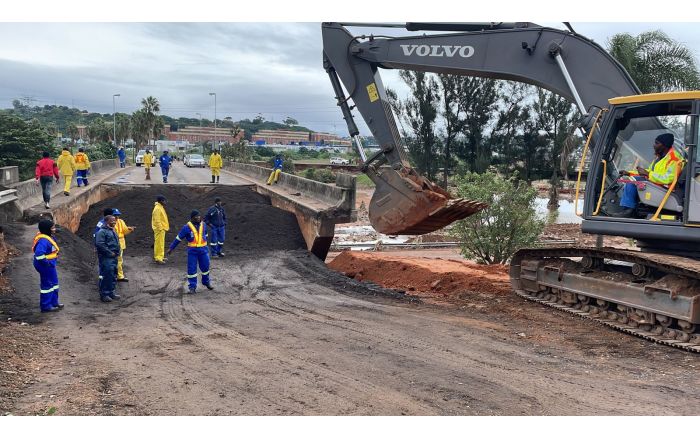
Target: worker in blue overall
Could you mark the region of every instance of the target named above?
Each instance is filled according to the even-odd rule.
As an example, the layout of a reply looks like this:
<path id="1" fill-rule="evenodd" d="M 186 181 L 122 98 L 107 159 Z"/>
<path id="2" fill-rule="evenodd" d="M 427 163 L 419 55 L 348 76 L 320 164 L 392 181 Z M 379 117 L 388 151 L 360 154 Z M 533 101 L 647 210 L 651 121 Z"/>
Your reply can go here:
<path id="1" fill-rule="evenodd" d="M 95 245 L 97 250 L 100 273 L 102 277 L 99 290 L 101 300 L 105 303 L 120 299 L 120 295 L 116 294 L 116 286 L 118 257 L 121 253 L 121 249 L 118 237 L 114 229 L 116 225 L 117 220 L 114 215 L 109 215 L 104 218 L 104 226 L 98 231 L 95 237 Z"/>
<path id="2" fill-rule="evenodd" d="M 209 237 L 210 253 L 211 257 L 223 257 L 226 255 L 222 252 L 225 236 L 225 227 L 227 223 L 226 215 L 220 198 L 217 197 L 213 206 L 209 208 L 204 218 L 204 221 L 209 230 Z"/>
<path id="3" fill-rule="evenodd" d="M 34 239 L 32 250 L 34 254 L 33 259 L 33 264 L 40 276 L 40 306 L 41 312 L 54 312 L 63 309 L 64 305 L 59 303 L 58 295 L 59 291 L 59 285 L 56 267 L 59 248 L 52 236 L 56 229 L 53 221 L 44 219 L 40 221 L 38 225 L 39 231 Z"/>
<path id="4" fill-rule="evenodd" d="M 201 273 L 201 283 L 211 291 L 213 288 L 210 283 L 209 268 L 210 270 L 210 260 L 207 246 L 206 227 L 198 210 L 191 211 L 191 220 L 183 227 L 169 247 L 167 254 L 169 256 L 183 239 L 187 241 L 188 245 L 188 258 L 187 269 L 188 287 L 189 289 L 188 294 L 192 294 L 196 293 L 197 283 L 197 264 Z"/>
<path id="5" fill-rule="evenodd" d="M 97 241 L 95 240 L 96 236 L 100 229 L 102 229 L 105 225 L 105 218 L 108 216 L 113 214 L 113 208 L 105 208 L 103 211 L 103 216 L 98 222 L 93 233 L 93 245 Z M 103 278 L 102 273 L 100 269 L 100 265 L 98 262 L 98 286 L 101 290 L 101 282 Z"/>
<path id="6" fill-rule="evenodd" d="M 168 178 L 169 170 L 172 164 L 172 158 L 167 150 L 165 150 L 159 159 L 159 162 L 162 173 L 164 183 L 168 182 Z"/>

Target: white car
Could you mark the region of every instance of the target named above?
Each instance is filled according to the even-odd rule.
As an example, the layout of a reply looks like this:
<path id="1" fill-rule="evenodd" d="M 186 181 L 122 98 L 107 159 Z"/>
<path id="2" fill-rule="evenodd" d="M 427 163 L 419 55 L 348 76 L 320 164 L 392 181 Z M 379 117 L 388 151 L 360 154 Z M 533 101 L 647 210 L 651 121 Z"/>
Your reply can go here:
<path id="1" fill-rule="evenodd" d="M 143 164 L 143 158 L 145 154 L 145 150 L 142 150 L 138 151 L 135 162 L 136 162 L 136 166 L 139 167 Z M 155 158 L 152 158 L 153 166 L 155 162 Z"/>
<path id="2" fill-rule="evenodd" d="M 338 157 L 331 157 L 330 160 L 330 164 L 335 165 L 349 165 L 349 160 L 344 158 Z"/>
<path id="3" fill-rule="evenodd" d="M 205 167 L 206 165 L 205 161 L 203 156 L 199 154 L 189 154 L 185 156 L 184 160 L 184 164 L 188 167 L 195 167 L 193 166 L 201 167 Z"/>

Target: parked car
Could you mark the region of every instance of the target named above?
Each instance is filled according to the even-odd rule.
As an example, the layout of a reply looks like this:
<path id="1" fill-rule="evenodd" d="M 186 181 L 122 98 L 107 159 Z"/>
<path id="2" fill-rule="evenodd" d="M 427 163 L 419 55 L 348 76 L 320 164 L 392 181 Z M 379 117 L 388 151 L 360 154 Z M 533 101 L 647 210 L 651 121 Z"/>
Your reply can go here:
<path id="1" fill-rule="evenodd" d="M 335 165 L 347 165 L 351 162 L 349 160 L 344 158 L 338 157 L 331 157 L 330 160 L 330 164 Z"/>
<path id="2" fill-rule="evenodd" d="M 199 154 L 189 154 L 185 156 L 184 160 L 184 164 L 188 167 L 205 167 L 206 165 L 205 161 L 203 156 Z"/>

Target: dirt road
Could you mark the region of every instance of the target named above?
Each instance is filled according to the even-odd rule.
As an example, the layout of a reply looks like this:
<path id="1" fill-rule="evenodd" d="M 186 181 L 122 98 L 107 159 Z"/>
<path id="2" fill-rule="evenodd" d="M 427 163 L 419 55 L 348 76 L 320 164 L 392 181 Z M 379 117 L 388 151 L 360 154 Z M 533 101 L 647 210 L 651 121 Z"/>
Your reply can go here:
<path id="1" fill-rule="evenodd" d="M 123 299 L 109 304 L 100 303 L 94 282 L 95 271 L 91 244 L 70 233 L 62 232 L 59 243 L 66 248 L 59 271 L 65 311 L 42 315 L 37 312 L 36 276 L 26 249 L 8 270 L 16 293 L 0 297 L 3 316 L 38 326 L 54 340 L 30 382 L 14 395 L 10 411 L 14 414 L 33 414 L 55 408 L 55 414 L 260 415 L 467 415 L 696 414 L 700 409 L 700 388 L 696 382 L 700 357 L 618 333 L 562 313 L 553 312 L 507 293 L 495 295 L 473 290 L 463 296 L 462 305 L 422 303 L 398 293 L 353 280 L 331 270 L 303 250 L 259 248 L 227 249 L 229 257 L 213 260 L 212 275 L 215 290 L 183 296 L 185 270 L 182 253 L 165 266 L 154 265 L 148 255 L 135 250 L 125 263 L 130 282 L 118 287 Z M 14 224 L 6 238 L 17 247 L 26 248 L 35 228 Z M 280 211 L 258 202 L 258 213 L 271 217 Z M 256 223 L 251 223 L 241 232 L 254 232 Z"/>

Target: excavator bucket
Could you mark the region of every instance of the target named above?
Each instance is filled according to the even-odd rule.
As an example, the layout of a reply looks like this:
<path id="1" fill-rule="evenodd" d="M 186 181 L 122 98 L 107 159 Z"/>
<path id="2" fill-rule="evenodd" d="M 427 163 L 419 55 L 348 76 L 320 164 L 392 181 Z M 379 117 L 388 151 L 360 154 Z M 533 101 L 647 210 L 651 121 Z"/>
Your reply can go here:
<path id="1" fill-rule="evenodd" d="M 447 192 L 427 179 L 419 175 L 412 169 L 400 171 L 382 168 L 378 173 L 369 174 L 376 186 L 369 208 L 369 216 L 372 226 L 379 232 L 390 235 L 421 235 L 440 229 L 453 222 L 467 217 L 480 211 L 488 206 L 484 203 L 465 199 L 454 198 Z"/>

